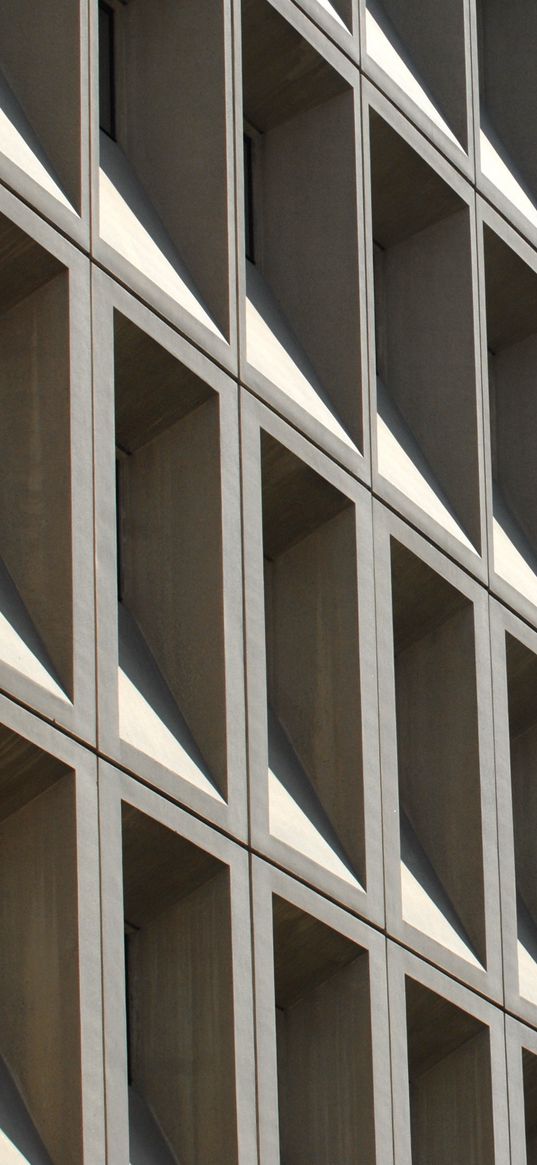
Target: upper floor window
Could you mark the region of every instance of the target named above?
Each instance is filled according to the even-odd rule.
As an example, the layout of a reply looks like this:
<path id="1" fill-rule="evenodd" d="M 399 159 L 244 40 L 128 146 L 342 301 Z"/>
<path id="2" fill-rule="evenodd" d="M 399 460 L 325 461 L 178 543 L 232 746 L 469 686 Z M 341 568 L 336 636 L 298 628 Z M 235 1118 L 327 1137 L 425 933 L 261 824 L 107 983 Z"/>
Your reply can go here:
<path id="1" fill-rule="evenodd" d="M 245 217 L 245 251 L 247 259 L 255 264 L 254 215 L 254 186 L 253 165 L 254 143 L 251 135 L 245 131 L 243 148 L 244 156 L 244 195 Z"/>
<path id="2" fill-rule="evenodd" d="M 115 140 L 116 133 L 115 118 L 115 89 L 114 66 L 114 9 L 103 0 L 99 0 L 99 108 L 100 128 Z"/>

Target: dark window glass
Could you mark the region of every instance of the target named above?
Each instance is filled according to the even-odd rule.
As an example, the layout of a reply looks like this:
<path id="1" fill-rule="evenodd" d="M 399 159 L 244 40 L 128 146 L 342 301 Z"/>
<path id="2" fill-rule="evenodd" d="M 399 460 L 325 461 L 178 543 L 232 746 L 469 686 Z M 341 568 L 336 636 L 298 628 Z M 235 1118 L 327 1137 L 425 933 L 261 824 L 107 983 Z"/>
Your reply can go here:
<path id="1" fill-rule="evenodd" d="M 121 454 L 116 451 L 116 531 L 117 553 L 117 585 L 118 601 L 121 601 L 123 596 L 123 572 L 122 549 L 122 475 Z"/>
<path id="2" fill-rule="evenodd" d="M 246 258 L 253 263 L 255 262 L 254 233 L 253 179 L 253 145 L 252 138 L 246 134 L 244 136 L 244 193 L 245 215 L 245 234 Z"/>
<path id="3" fill-rule="evenodd" d="M 100 0 L 99 5 L 99 88 L 100 128 L 111 137 L 115 139 L 115 96 L 114 73 L 114 12 L 108 5 Z"/>
<path id="4" fill-rule="evenodd" d="M 126 930 L 124 937 L 125 980 L 126 1021 L 127 1053 L 127 1068 L 128 1084 L 132 1086 L 132 1036 L 130 991 L 131 987 L 130 966 L 130 957 L 129 934 Z"/>

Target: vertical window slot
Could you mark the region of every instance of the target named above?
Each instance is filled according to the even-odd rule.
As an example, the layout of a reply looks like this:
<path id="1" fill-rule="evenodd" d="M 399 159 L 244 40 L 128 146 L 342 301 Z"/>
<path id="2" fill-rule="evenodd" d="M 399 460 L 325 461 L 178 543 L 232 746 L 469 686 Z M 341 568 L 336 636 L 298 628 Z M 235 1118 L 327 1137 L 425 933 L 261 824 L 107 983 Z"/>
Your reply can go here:
<path id="1" fill-rule="evenodd" d="M 109 136 L 115 140 L 116 135 L 115 116 L 114 44 L 114 13 L 112 7 L 100 0 L 99 5 L 99 110 L 100 128 Z"/>
<path id="2" fill-rule="evenodd" d="M 246 257 L 250 262 L 255 263 L 254 198 L 253 165 L 253 158 L 254 148 L 253 141 L 250 135 L 245 133 L 243 138 L 244 148 L 244 195 L 245 217 L 245 249 Z"/>

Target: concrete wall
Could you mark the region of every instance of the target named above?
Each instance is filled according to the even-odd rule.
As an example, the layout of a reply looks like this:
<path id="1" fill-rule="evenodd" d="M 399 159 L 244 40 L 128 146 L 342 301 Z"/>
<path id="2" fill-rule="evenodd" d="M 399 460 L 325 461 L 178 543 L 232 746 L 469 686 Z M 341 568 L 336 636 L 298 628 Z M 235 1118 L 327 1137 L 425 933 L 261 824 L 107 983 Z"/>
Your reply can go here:
<path id="1" fill-rule="evenodd" d="M 537 710 L 537 535 L 535 502 L 537 222 L 533 7 L 529 1 L 411 0 L 113 0 L 116 142 L 99 129 L 98 0 L 22 2 L 0 17 L 0 1161 L 38 1165 L 449 1165 L 529 1165 L 536 1158 L 537 900 L 535 889 Z M 254 261 L 245 259 L 244 130 L 252 137 Z"/>

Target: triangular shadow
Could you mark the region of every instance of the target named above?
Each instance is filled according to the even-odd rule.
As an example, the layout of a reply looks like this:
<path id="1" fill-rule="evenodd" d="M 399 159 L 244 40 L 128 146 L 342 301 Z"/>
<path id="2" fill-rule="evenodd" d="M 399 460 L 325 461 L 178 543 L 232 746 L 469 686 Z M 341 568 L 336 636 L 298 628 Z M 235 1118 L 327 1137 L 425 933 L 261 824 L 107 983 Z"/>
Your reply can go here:
<path id="1" fill-rule="evenodd" d="M 140 182 L 130 162 L 118 144 L 101 131 L 100 140 L 99 227 L 101 238 L 167 293 L 215 334 L 221 335 L 175 246 Z"/>
<path id="2" fill-rule="evenodd" d="M 274 711 L 268 707 L 269 804 L 270 828 L 272 834 L 294 849 L 299 851 L 335 875 L 360 888 L 360 884 L 352 865 L 306 773 Z"/>
<path id="3" fill-rule="evenodd" d="M 51 1159 L 35 1127 L 20 1093 L 3 1058 L 0 1055 L 0 1160 L 3 1165 L 52 1165 Z"/>
<path id="4" fill-rule="evenodd" d="M 133 1087 L 129 1086 L 128 1092 L 129 1108 L 129 1165 L 177 1165 L 177 1159 L 170 1149 L 158 1124 L 145 1100 Z"/>
<path id="5" fill-rule="evenodd" d="M 214 798 L 222 799 L 187 725 L 134 618 L 123 604 L 118 603 L 119 689 L 119 721 L 121 737 L 135 747 L 191 782 Z"/>
<path id="6" fill-rule="evenodd" d="M 377 441 L 379 473 L 468 548 L 476 552 L 436 478 L 418 444 L 383 382 L 377 377 Z"/>
<path id="7" fill-rule="evenodd" d="M 537 557 L 507 504 L 499 484 L 493 483 L 493 547 L 495 572 L 537 606 Z"/>
<path id="8" fill-rule="evenodd" d="M 69 201 L 62 188 L 59 179 L 14 94 L 0 69 L 0 152 L 16 165 L 50 194 L 76 214 L 75 209 Z"/>
<path id="9" fill-rule="evenodd" d="M 520 894 L 517 894 L 517 916 L 519 993 L 525 998 L 537 1004 L 537 927 Z"/>
<path id="10" fill-rule="evenodd" d="M 246 260 L 246 309 L 247 361 L 268 379 L 276 385 L 352 449 L 356 448 L 337 415 L 307 357 L 284 316 L 269 286 L 255 265 Z"/>
<path id="11" fill-rule="evenodd" d="M 350 31 L 350 30 L 347 24 L 336 10 L 336 8 L 327 0 L 318 0 L 319 5 L 337 22 L 339 26 L 343 27 L 346 31 Z"/>
<path id="12" fill-rule="evenodd" d="M 366 30 L 367 52 L 376 62 L 431 119 L 454 144 L 463 149 L 436 100 L 423 78 L 417 73 L 415 63 L 406 46 L 399 36 L 383 7 L 377 0 L 367 0 L 366 13 Z"/>
<path id="13" fill-rule="evenodd" d="M 61 684 L 41 639 L 3 561 L 0 558 L 0 653 L 4 662 L 64 701 L 70 700 Z"/>
<path id="14" fill-rule="evenodd" d="M 486 109 L 482 108 L 480 116 L 480 143 L 481 169 L 484 175 L 531 221 L 537 224 L 537 203 L 535 197 L 489 118 Z"/>
<path id="15" fill-rule="evenodd" d="M 423 849 L 405 813 L 401 808 L 400 816 L 401 873 L 402 889 L 402 908 L 404 920 L 439 943 L 475 966 L 482 966 L 459 918 L 434 869 Z"/>

